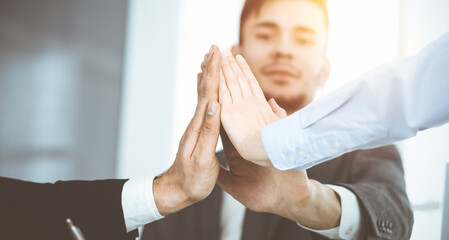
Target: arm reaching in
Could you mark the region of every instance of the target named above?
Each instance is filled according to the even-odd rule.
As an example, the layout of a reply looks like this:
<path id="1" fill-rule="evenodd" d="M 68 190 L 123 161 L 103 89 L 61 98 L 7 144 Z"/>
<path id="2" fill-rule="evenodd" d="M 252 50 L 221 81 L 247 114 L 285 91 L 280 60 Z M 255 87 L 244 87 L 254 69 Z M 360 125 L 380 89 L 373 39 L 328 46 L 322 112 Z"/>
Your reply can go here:
<path id="1" fill-rule="evenodd" d="M 441 125 L 449 121 L 449 67 L 449 33 L 447 33 L 424 48 L 414 56 L 401 59 L 385 64 L 367 73 L 283 119 L 263 128 L 261 132 L 264 147 L 273 165 L 280 170 L 292 169 L 306 169 L 346 153 L 359 149 L 369 149 L 393 143 L 416 135 L 418 131 Z"/>

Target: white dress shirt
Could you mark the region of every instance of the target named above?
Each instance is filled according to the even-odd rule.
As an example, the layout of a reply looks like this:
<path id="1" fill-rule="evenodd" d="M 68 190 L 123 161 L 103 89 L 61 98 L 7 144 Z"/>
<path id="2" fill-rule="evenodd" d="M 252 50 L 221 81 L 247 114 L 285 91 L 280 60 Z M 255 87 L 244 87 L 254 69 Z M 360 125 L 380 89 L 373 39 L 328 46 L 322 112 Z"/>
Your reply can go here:
<path id="1" fill-rule="evenodd" d="M 392 62 L 376 69 L 347 84 L 336 91 L 310 104 L 304 108 L 285 118 L 264 127 L 261 132 L 262 140 L 266 151 L 273 165 L 280 170 L 292 169 L 303 170 L 325 161 L 357 149 L 365 149 L 377 147 L 414 136 L 421 130 L 441 125 L 449 121 L 449 32 L 421 50 L 417 55 Z"/>
<path id="2" fill-rule="evenodd" d="M 141 226 L 163 218 L 158 211 L 153 196 L 152 186 L 154 177 L 149 177 L 141 179 L 131 179 L 125 182 L 122 192 L 122 205 L 125 223 L 128 232 L 132 231 Z M 358 201 L 354 193 L 343 187 L 331 185 L 326 185 L 333 189 L 339 195 L 341 203 L 342 209 L 340 222 L 340 226 L 329 230 L 317 230 L 308 228 L 300 225 L 298 226 L 317 233 L 332 239 L 336 238 L 341 239 L 357 239 L 357 235 L 361 230 L 361 215 Z M 240 239 L 242 234 L 244 217 L 246 209 L 243 205 L 224 191 L 222 209 L 220 219 L 221 230 L 221 240 L 229 240 Z"/>

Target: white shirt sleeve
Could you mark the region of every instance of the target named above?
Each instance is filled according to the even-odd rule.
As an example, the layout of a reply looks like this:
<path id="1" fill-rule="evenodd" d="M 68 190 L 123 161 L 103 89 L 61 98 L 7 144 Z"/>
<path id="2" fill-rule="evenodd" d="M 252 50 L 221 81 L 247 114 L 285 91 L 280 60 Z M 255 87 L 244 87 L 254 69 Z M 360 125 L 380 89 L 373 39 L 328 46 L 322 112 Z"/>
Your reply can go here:
<path id="1" fill-rule="evenodd" d="M 449 121 L 449 33 L 447 33 L 423 49 L 415 56 L 399 60 L 382 66 L 366 74 L 287 117 L 264 127 L 261 132 L 262 140 L 266 151 L 273 165 L 280 170 L 292 169 L 303 170 L 325 161 L 357 149 L 367 149 L 389 144 L 393 142 L 415 136 L 418 131 L 441 125 Z"/>
<path id="2" fill-rule="evenodd" d="M 159 212 L 156 206 L 153 195 L 153 184 L 154 176 L 140 179 L 131 179 L 125 182 L 122 192 L 122 205 L 126 228 L 128 232 L 129 232 L 139 227 L 149 223 L 163 218 Z"/>
<path id="3" fill-rule="evenodd" d="M 323 230 L 317 230 L 306 227 L 298 223 L 299 226 L 307 230 L 314 232 L 331 239 L 359 239 L 359 236 L 362 230 L 361 217 L 360 207 L 357 199 L 354 193 L 344 187 L 332 185 L 326 185 L 331 188 L 340 196 L 341 206 L 341 212 L 340 225 L 335 228 Z"/>

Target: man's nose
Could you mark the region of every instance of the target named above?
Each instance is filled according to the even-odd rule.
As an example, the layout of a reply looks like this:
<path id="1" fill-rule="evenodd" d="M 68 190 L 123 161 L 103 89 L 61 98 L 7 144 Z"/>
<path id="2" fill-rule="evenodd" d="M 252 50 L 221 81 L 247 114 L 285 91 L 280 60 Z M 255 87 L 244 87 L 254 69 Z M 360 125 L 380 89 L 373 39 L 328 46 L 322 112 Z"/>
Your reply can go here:
<path id="1" fill-rule="evenodd" d="M 293 57 L 293 48 L 294 50 L 293 44 L 289 36 L 287 35 L 282 35 L 276 42 L 273 53 L 273 57 L 276 58 L 281 58 L 292 59 Z"/>

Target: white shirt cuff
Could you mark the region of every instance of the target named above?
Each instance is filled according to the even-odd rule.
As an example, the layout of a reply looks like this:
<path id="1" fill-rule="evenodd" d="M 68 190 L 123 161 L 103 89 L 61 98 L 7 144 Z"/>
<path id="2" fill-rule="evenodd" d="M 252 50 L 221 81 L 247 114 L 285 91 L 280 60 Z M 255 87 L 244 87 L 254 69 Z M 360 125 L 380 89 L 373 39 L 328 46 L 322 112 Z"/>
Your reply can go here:
<path id="1" fill-rule="evenodd" d="M 156 206 L 153 195 L 153 184 L 154 177 L 155 176 L 137 179 L 131 179 L 125 182 L 122 192 L 122 205 L 125 223 L 127 231 L 129 232 L 139 227 L 149 223 L 163 218 L 159 212 Z"/>
<path id="2" fill-rule="evenodd" d="M 298 223 L 299 226 L 307 230 L 314 232 L 331 239 L 358 239 L 362 228 L 360 207 L 357 199 L 354 193 L 344 187 L 332 185 L 326 185 L 331 188 L 340 196 L 341 204 L 341 213 L 340 226 L 331 229 L 321 230 L 317 230 L 306 227 Z"/>

